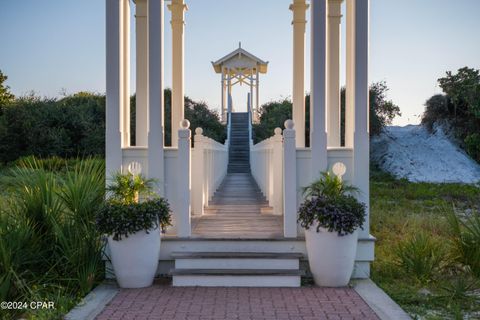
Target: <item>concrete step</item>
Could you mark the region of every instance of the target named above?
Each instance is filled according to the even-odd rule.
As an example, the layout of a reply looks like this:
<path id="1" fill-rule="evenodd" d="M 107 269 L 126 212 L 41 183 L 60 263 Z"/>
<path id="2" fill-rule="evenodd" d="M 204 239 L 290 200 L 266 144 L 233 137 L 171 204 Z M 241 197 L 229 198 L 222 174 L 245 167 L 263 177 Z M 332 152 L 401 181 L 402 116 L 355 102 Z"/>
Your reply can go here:
<path id="1" fill-rule="evenodd" d="M 302 273 L 298 270 L 291 270 L 275 269 L 271 270 L 265 269 L 212 269 L 172 269 L 172 286 L 191 286 L 214 287 L 220 286 L 225 287 L 300 287 Z"/>
<path id="2" fill-rule="evenodd" d="M 254 270 L 258 269 L 265 270 L 299 270 L 299 259 L 302 258 L 302 254 L 296 253 L 270 253 L 248 252 L 175 252 L 171 255 L 175 260 L 175 269 L 185 269 L 212 270 L 216 269 L 231 270 Z"/>

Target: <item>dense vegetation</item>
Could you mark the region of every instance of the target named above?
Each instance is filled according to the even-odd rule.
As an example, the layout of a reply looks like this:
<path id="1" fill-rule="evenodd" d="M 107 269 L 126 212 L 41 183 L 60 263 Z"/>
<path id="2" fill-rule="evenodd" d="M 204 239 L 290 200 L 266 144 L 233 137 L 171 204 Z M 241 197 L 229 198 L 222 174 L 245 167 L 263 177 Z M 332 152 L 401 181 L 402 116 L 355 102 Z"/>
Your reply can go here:
<path id="1" fill-rule="evenodd" d="M 445 77 L 438 79 L 439 86 L 443 89 L 443 94 L 434 95 L 426 103 L 426 109 L 422 121 L 430 130 L 434 129 L 435 125 L 446 125 L 447 129 L 452 129 L 453 133 L 459 140 L 470 156 L 480 162 L 480 70 L 465 67 L 460 69 L 457 73 L 447 72 Z"/>
<path id="2" fill-rule="evenodd" d="M 379 82 L 371 85 L 369 91 L 370 97 L 370 134 L 375 135 L 379 134 L 385 126 L 390 124 L 395 117 L 400 115 L 400 108 L 391 101 L 387 99 L 388 88 L 385 82 Z M 288 98 L 283 100 L 273 101 L 262 105 L 260 112 L 260 123 L 254 125 L 255 142 L 261 141 L 273 135 L 274 129 L 278 127 L 284 128 L 284 122 L 288 119 L 292 119 L 292 103 Z M 309 146 L 310 112 L 310 97 L 308 94 L 305 99 L 306 145 Z M 345 108 L 345 87 L 341 91 L 341 120 L 342 144 L 344 140 Z"/>
<path id="3" fill-rule="evenodd" d="M 398 180 L 383 172 L 373 169 L 371 179 L 371 233 L 376 236 L 375 260 L 372 266 L 372 279 L 386 291 L 389 295 L 412 315 L 425 319 L 477 319 L 480 313 L 480 217 L 479 188 L 471 185 L 451 184 L 413 183 L 403 180 Z"/>
<path id="4" fill-rule="evenodd" d="M 45 310 L 34 310 L 27 308 L 20 310 L 3 310 L 2 319 L 16 319 L 20 317 L 31 319 L 61 319 L 61 315 L 69 311 L 84 296 L 103 279 L 105 273 L 102 259 L 103 243 L 95 225 L 95 212 L 103 204 L 105 179 L 104 161 L 93 159 L 67 161 L 57 158 L 42 160 L 29 158 L 18 161 L 16 168 L 4 169 L 1 177 L 0 214 L 0 301 L 49 301 L 55 303 L 55 309 Z"/>
<path id="5" fill-rule="evenodd" d="M 43 158 L 54 156 L 69 158 L 80 156 L 104 156 L 105 148 L 105 95 L 82 92 L 58 99 L 42 98 L 34 96 L 28 96 L 16 98 L 8 91 L 8 87 L 2 84 L 7 78 L 0 73 L 0 162 L 10 162 L 22 157 L 33 155 Z M 193 133 L 196 127 L 203 127 L 203 134 L 223 143 L 226 137 L 225 126 L 220 123 L 218 114 L 210 110 L 204 102 L 197 103 L 186 97 L 185 102 L 185 116 L 191 123 Z M 165 142 L 167 146 L 171 144 L 171 123 L 170 119 L 171 109 L 171 92 L 168 88 L 165 92 Z M 135 142 L 135 97 L 131 97 L 131 122 L 132 146 Z"/>

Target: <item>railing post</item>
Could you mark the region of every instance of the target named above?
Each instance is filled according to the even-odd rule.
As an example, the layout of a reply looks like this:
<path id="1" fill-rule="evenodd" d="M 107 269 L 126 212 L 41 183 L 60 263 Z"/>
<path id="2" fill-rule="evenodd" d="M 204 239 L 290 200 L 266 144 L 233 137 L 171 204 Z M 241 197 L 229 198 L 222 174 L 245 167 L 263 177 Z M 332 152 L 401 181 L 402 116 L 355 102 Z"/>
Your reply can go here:
<path id="1" fill-rule="evenodd" d="M 273 206 L 275 214 L 282 214 L 283 210 L 283 156 L 283 141 L 282 132 L 281 128 L 275 128 L 275 134 L 273 138 Z"/>
<path id="2" fill-rule="evenodd" d="M 192 172 L 194 173 L 192 178 L 193 206 L 193 213 L 196 215 L 203 215 L 204 211 L 204 196 L 203 198 L 204 190 L 204 160 L 205 162 L 204 152 L 203 129 L 199 127 L 195 129 L 194 143 L 195 161 L 192 165 Z"/>
<path id="3" fill-rule="evenodd" d="M 285 130 L 283 131 L 284 145 L 284 162 L 283 169 L 284 183 L 283 187 L 284 199 L 284 237 L 297 237 L 297 193 L 296 170 L 296 148 L 294 124 L 293 120 L 287 120 L 285 123 Z"/>
<path id="4" fill-rule="evenodd" d="M 190 169 L 191 159 L 191 138 L 190 123 L 187 119 L 180 122 L 180 128 L 178 131 L 178 148 L 177 171 L 178 180 L 177 201 L 177 232 L 179 237 L 191 237 L 190 196 L 190 188 L 191 184 L 190 177 L 191 167 Z"/>

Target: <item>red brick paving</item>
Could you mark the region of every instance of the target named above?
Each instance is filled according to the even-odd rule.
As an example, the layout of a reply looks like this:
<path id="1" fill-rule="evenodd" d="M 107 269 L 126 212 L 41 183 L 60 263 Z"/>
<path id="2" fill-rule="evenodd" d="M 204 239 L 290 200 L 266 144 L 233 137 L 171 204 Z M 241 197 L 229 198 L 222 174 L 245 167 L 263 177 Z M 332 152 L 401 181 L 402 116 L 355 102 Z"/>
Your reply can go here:
<path id="1" fill-rule="evenodd" d="M 122 289 L 106 307 L 96 319 L 101 320 L 111 319 L 126 320 L 267 320 L 305 320 L 336 319 L 340 320 L 353 319 L 379 319 L 369 307 L 353 289 L 347 288 L 321 288 L 313 287 L 291 288 L 230 288 L 174 287 L 158 284 L 149 288 L 141 289 Z"/>

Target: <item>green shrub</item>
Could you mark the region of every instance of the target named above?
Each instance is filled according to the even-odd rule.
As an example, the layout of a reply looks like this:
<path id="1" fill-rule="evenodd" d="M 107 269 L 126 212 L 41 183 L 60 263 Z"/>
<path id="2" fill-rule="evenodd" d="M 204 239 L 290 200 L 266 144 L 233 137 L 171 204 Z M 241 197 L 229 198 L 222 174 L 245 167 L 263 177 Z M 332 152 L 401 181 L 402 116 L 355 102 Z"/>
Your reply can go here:
<path id="1" fill-rule="evenodd" d="M 465 67 L 460 69 L 455 73 L 448 71 L 445 76 L 437 80 L 443 91 L 444 95 L 435 95 L 426 102 L 426 108 L 422 118 L 422 124 L 426 125 L 429 130 L 433 128 L 435 123 L 445 123 L 452 128 L 455 135 L 459 140 L 464 142 L 463 146 L 471 157 L 480 162 L 480 70 Z"/>
<path id="2" fill-rule="evenodd" d="M 163 232 L 167 226 L 171 225 L 171 217 L 169 205 L 165 199 L 160 199 L 148 200 L 144 202 L 127 204 L 115 202 L 107 202 L 98 213 L 97 218 L 97 225 L 99 232 L 111 236 L 117 241 L 134 233 L 143 230 L 147 232 L 160 227 Z"/>
<path id="3" fill-rule="evenodd" d="M 453 213 L 447 214 L 450 235 L 451 253 L 453 260 L 469 268 L 472 273 L 477 277 L 480 278 L 480 213 L 474 213 L 468 218 L 462 220 Z"/>
<path id="4" fill-rule="evenodd" d="M 398 265 L 403 268 L 404 272 L 416 278 L 422 282 L 427 282 L 432 280 L 442 266 L 444 253 L 440 244 L 431 237 L 421 232 L 419 232 L 401 242 L 395 250 Z"/>

